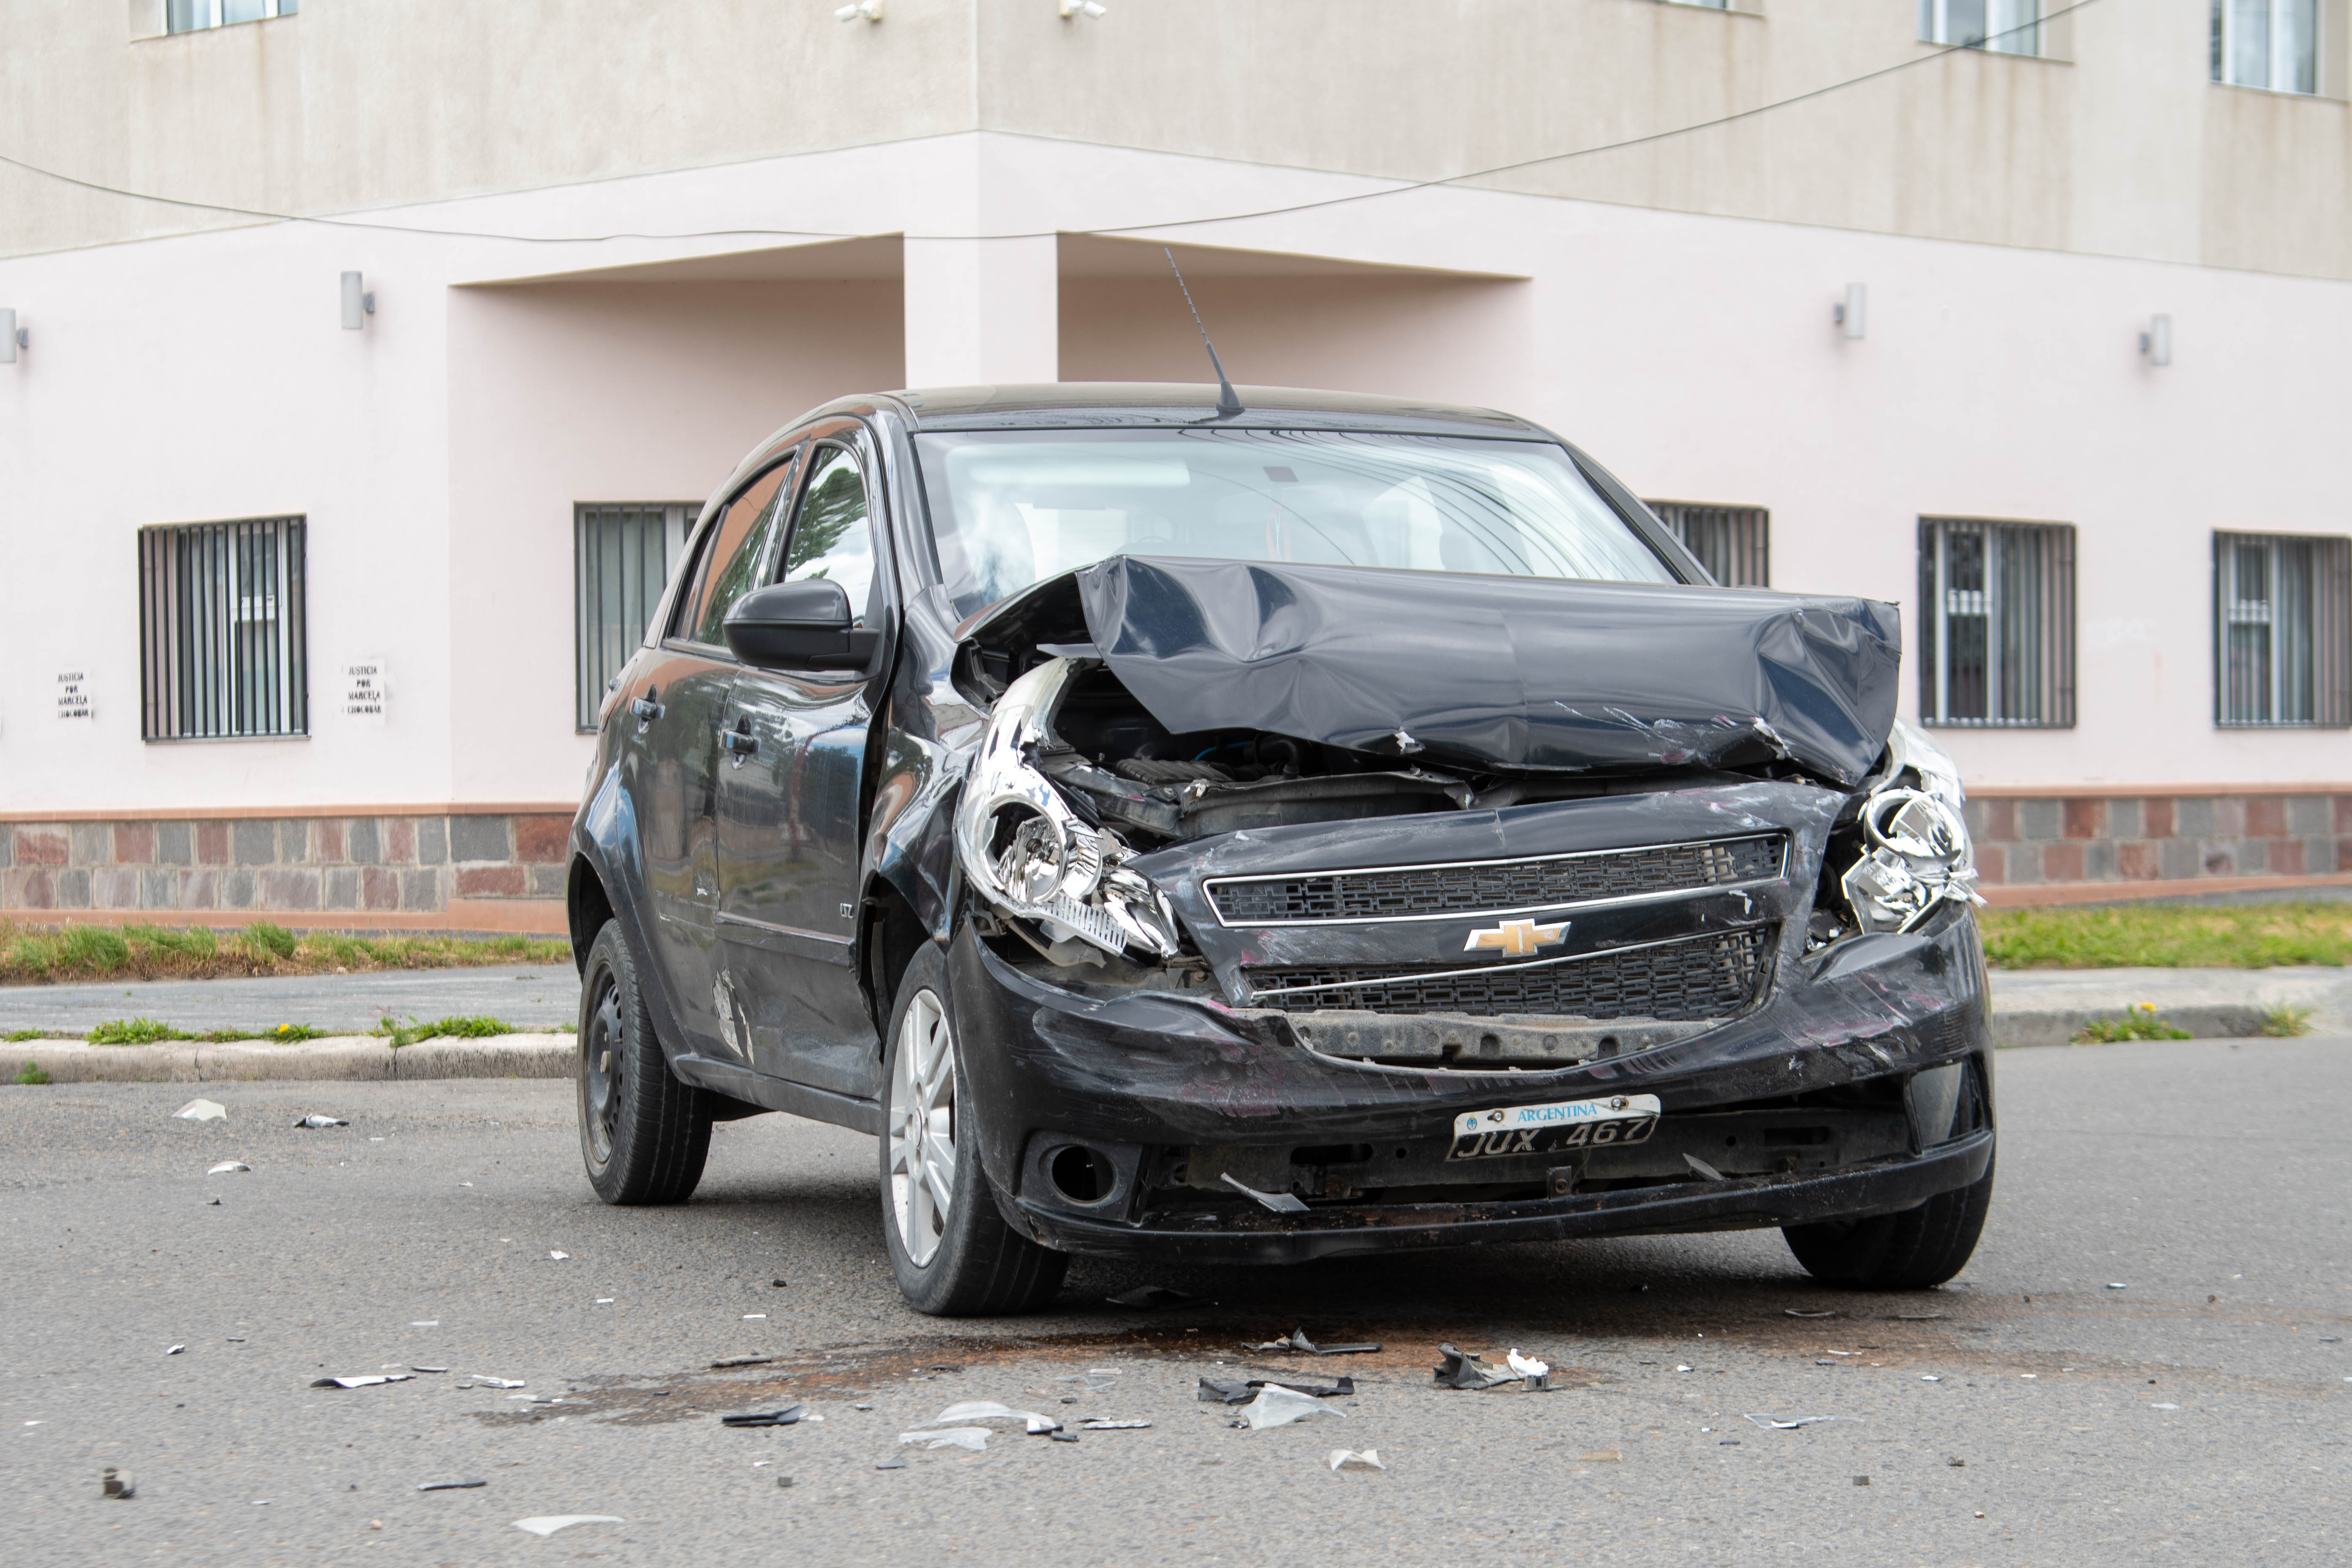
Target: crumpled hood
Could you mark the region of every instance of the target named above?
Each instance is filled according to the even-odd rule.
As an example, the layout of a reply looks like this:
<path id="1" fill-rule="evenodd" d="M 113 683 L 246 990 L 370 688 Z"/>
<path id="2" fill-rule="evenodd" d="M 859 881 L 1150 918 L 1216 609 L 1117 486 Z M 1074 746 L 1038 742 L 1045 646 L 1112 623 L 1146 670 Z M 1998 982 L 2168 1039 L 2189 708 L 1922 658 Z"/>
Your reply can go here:
<path id="1" fill-rule="evenodd" d="M 1196 559 L 1115 557 L 1034 587 L 981 619 L 972 634 L 988 642 L 990 628 L 1061 620 L 1044 603 L 1075 587 L 1091 643 L 1151 716 L 1175 733 L 1246 727 L 1381 755 L 1414 755 L 1432 763 L 1526 771 L 1653 771 L 1660 766 L 1738 766 L 1785 757 L 1849 786 L 1862 780 L 1882 754 L 1895 712 L 1900 656 L 1899 611 L 1882 602 L 1694 586 L 1631 584 Z"/>

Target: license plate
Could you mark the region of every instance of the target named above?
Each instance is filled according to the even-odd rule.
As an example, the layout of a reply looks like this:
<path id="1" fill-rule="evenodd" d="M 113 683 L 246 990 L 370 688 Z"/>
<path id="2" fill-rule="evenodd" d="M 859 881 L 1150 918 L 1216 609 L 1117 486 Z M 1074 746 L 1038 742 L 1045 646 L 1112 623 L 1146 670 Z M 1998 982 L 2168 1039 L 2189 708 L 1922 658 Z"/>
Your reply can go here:
<path id="1" fill-rule="evenodd" d="M 1539 1153 L 1643 1142 L 1654 1131 L 1662 1106 L 1654 1095 L 1624 1095 L 1464 1113 L 1454 1120 L 1449 1161 Z"/>

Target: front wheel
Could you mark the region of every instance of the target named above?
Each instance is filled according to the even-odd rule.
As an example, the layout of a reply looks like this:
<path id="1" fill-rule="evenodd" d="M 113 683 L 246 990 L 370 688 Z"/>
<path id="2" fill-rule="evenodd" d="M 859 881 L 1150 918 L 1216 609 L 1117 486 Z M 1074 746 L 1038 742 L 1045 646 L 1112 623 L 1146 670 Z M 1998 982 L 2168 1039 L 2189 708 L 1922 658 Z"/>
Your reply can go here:
<path id="1" fill-rule="evenodd" d="M 1068 1259 L 1015 1233 L 1004 1221 L 980 1163 L 979 1145 L 969 1103 L 960 1099 L 957 1040 L 942 953 L 929 944 L 908 963 L 894 1002 L 885 1062 L 885 1129 L 880 1142 L 881 1194 L 886 1245 L 904 1297 L 918 1311 L 939 1316 L 987 1316 L 1034 1310 L 1055 1297 Z"/>
<path id="2" fill-rule="evenodd" d="M 1872 1290 L 1916 1290 L 1939 1286 L 1958 1275 L 1972 1257 L 1985 1223 L 1993 1185 L 1993 1170 L 1990 1163 L 1983 1177 L 1974 1184 L 1938 1195 L 1914 1208 L 1893 1215 L 1784 1227 L 1784 1237 L 1795 1258 L 1813 1276 L 1826 1284 Z"/>
<path id="3" fill-rule="evenodd" d="M 607 921 L 593 941 L 583 973 L 575 1075 L 583 1156 L 592 1185 L 604 1203 L 617 1205 L 681 1204 L 693 1193 L 706 1164 L 712 1123 L 709 1099 L 698 1089 L 680 1080 L 670 1071 L 640 990 L 630 953 L 617 921 Z"/>

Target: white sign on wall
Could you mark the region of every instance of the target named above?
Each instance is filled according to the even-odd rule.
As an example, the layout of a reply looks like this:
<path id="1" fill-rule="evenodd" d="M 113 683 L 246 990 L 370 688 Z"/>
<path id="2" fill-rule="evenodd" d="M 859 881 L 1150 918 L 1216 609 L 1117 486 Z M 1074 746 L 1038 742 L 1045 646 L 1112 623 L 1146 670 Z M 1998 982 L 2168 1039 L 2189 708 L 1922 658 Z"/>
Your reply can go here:
<path id="1" fill-rule="evenodd" d="M 341 667 L 342 686 L 340 701 L 343 717 L 358 722 L 380 726 L 385 722 L 388 676 L 383 659 L 372 658 L 354 660 Z"/>
<path id="2" fill-rule="evenodd" d="M 94 705 L 89 683 L 84 672 L 79 669 L 58 672 L 56 679 L 55 711 L 58 720 L 88 721 L 94 720 Z"/>

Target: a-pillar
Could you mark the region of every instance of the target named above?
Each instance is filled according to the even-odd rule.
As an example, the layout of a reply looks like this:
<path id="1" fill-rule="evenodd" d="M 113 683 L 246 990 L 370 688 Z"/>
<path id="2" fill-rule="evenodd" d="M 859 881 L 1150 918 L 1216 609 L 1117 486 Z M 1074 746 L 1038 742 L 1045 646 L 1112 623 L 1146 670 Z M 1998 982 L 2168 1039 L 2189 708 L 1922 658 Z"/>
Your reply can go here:
<path id="1" fill-rule="evenodd" d="M 911 388 L 1053 382 L 1058 379 L 1057 241 L 1052 235 L 1032 238 L 907 238 L 904 247 L 905 384 Z"/>

